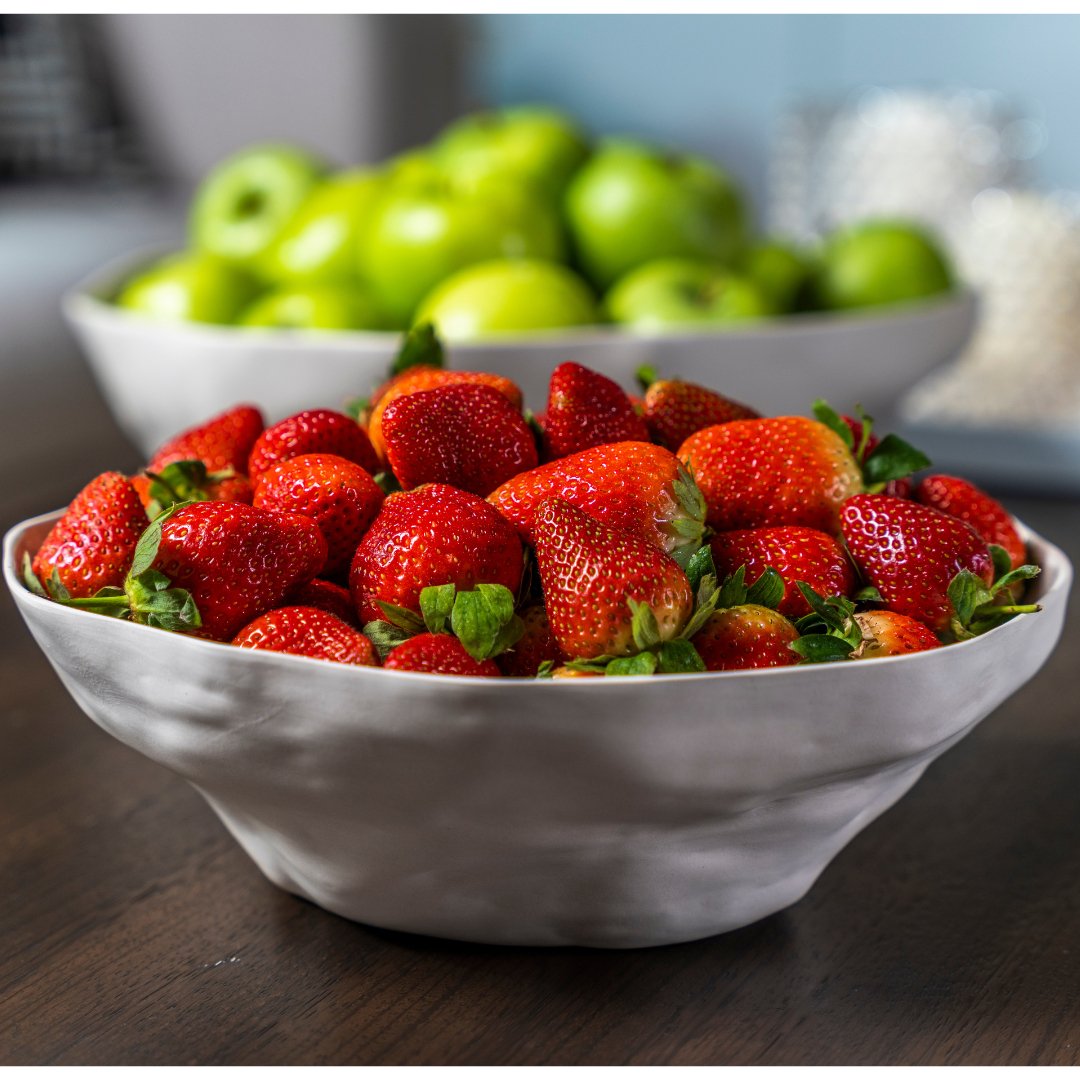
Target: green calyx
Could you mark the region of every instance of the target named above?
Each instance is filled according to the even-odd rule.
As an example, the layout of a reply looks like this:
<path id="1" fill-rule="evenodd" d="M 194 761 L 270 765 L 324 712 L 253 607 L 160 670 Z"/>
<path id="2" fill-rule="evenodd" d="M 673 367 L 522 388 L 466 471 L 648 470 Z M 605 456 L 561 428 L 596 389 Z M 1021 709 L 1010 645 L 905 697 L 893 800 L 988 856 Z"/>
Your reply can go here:
<path id="1" fill-rule="evenodd" d="M 868 456 L 866 452 L 872 434 L 873 420 L 860 406 L 856 406 L 857 415 L 861 423 L 858 438 L 838 413 L 825 400 L 819 399 L 813 403 L 813 414 L 818 421 L 831 429 L 843 441 L 862 470 L 865 490 L 870 493 L 880 493 L 890 481 L 901 479 L 931 466 L 931 461 L 925 454 L 894 434 L 884 436 Z"/>
<path id="2" fill-rule="evenodd" d="M 647 364 L 643 364 L 637 368 L 635 374 L 636 380 L 643 393 L 646 392 L 652 384 L 659 380 L 659 374 L 657 370 L 654 366 Z"/>
<path id="3" fill-rule="evenodd" d="M 1011 596 L 1012 586 L 1036 578 L 1041 571 L 1037 565 L 1026 564 L 1012 570 L 1009 555 L 997 545 L 990 545 L 990 551 L 993 561 L 996 580 L 989 586 L 979 577 L 968 570 L 962 570 L 951 580 L 947 593 L 954 612 L 949 627 L 957 640 L 967 640 L 986 632 L 1019 614 L 1033 613 L 1041 610 L 1039 605 L 1009 603 L 1006 598 Z"/>
<path id="4" fill-rule="evenodd" d="M 181 503 L 210 500 L 208 486 L 237 475 L 233 469 L 209 472 L 204 462 L 197 459 L 171 462 L 159 473 L 146 470 L 145 474 L 151 481 L 149 492 L 152 500 L 147 512 L 153 518 L 163 511 Z"/>
<path id="5" fill-rule="evenodd" d="M 171 631 L 182 632 L 198 628 L 201 624 L 201 618 L 193 598 L 187 590 L 171 588 L 171 582 L 166 576 L 151 568 L 160 545 L 162 526 L 175 512 L 192 503 L 188 501 L 175 504 L 156 515 L 138 541 L 123 587 L 107 586 L 89 598 L 73 598 L 61 582 L 55 568 L 43 588 L 32 571 L 28 555 L 24 560 L 24 578 L 32 591 L 62 604 Z"/>
<path id="6" fill-rule="evenodd" d="M 366 623 L 364 632 L 374 643 L 382 658 L 403 641 L 420 633 L 449 634 L 456 636 L 470 656 L 479 661 L 492 658 L 510 649 L 524 633 L 524 622 L 515 614 L 515 596 L 504 586 L 496 584 L 479 584 L 472 590 L 458 591 L 452 583 L 424 588 L 419 597 L 420 613 L 382 601 L 376 602 L 386 618 Z"/>
<path id="7" fill-rule="evenodd" d="M 390 376 L 398 376 L 410 368 L 418 366 L 427 366 L 441 368 L 445 367 L 445 354 L 442 344 L 436 334 L 434 325 L 429 322 L 417 325 L 406 333 L 399 350 L 390 368 Z"/>
<path id="8" fill-rule="evenodd" d="M 801 657 L 801 663 L 820 663 L 850 659 L 863 643 L 862 630 L 855 618 L 855 602 L 842 596 L 823 597 L 805 582 L 799 580 L 796 584 L 812 611 L 795 622 L 795 626 L 801 636 L 788 646 Z"/>
<path id="9" fill-rule="evenodd" d="M 700 550 L 706 533 L 705 521 L 707 510 L 705 500 L 694 478 L 692 470 L 684 464 L 680 464 L 676 477 L 672 484 L 672 490 L 682 512 L 670 520 L 670 530 L 678 541 L 669 554 L 681 568 L 686 569 L 690 559 Z"/>

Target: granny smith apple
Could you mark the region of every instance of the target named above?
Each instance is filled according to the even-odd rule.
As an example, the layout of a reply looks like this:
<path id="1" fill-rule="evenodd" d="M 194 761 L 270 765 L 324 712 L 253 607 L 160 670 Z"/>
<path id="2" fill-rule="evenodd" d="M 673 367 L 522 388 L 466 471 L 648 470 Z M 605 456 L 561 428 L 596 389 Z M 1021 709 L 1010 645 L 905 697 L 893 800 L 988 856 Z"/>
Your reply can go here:
<path id="1" fill-rule="evenodd" d="M 661 259 L 640 266 L 618 281 L 605 298 L 605 308 L 613 321 L 641 331 L 656 331 L 691 325 L 716 325 L 763 318 L 774 313 L 770 300 L 757 284 L 746 278 L 732 273 L 721 264 L 685 259 Z"/>
<path id="2" fill-rule="evenodd" d="M 477 179 L 499 176 L 514 178 L 534 186 L 552 199 L 559 199 L 571 176 L 588 155 L 588 145 L 582 132 L 570 118 L 554 110 L 536 106 L 519 106 L 466 116 L 448 127 L 436 141 L 432 149 L 434 158 L 452 174 Z"/>
<path id="3" fill-rule="evenodd" d="M 119 306 L 162 322 L 197 322 L 222 324 L 231 323 L 256 295 L 259 287 L 256 281 L 244 271 L 216 257 L 196 252 L 185 252 L 166 257 L 131 279 L 124 285 L 116 299 Z"/>
<path id="4" fill-rule="evenodd" d="M 814 261 L 810 254 L 792 244 L 777 240 L 768 240 L 756 244 L 749 249 L 739 267 L 740 271 L 758 285 L 771 302 L 775 314 L 783 314 L 803 310 L 807 302 L 807 293 L 815 271 Z"/>
<path id="5" fill-rule="evenodd" d="M 275 283 L 322 283 L 353 280 L 358 276 L 358 253 L 359 239 L 384 184 L 383 178 L 377 172 L 361 169 L 334 175 L 315 187 L 260 260 L 257 267 L 264 278 Z"/>
<path id="6" fill-rule="evenodd" d="M 495 178 L 475 182 L 456 178 L 433 165 L 412 168 L 392 181 L 374 206 L 361 245 L 361 264 L 377 299 L 393 319 L 409 320 L 421 300 L 441 281 L 464 266 L 500 257 L 560 260 L 565 252 L 565 242 L 558 216 L 546 201 L 521 185 Z"/>
<path id="7" fill-rule="evenodd" d="M 314 330 L 374 330 L 391 329 L 390 323 L 376 302 L 360 285 L 321 284 L 286 286 L 263 295 L 242 313 L 238 320 L 240 325 L 251 327 Z"/>
<path id="8" fill-rule="evenodd" d="M 644 144 L 627 141 L 611 141 L 603 145 L 575 174 L 566 191 L 565 209 L 572 241 L 582 268 L 598 288 L 605 288 L 633 268 L 664 257 L 683 257 L 730 263 L 740 256 L 745 243 L 746 223 L 742 199 L 733 181 L 718 167 L 699 157 L 666 154 Z"/>
<path id="9" fill-rule="evenodd" d="M 547 330 L 598 323 L 601 318 L 595 299 L 588 285 L 568 268 L 547 261 L 503 259 L 480 263 L 462 270 L 440 283 L 422 302 L 415 316 L 416 324 L 433 323 L 440 338 L 447 341 L 463 342 L 505 333 Z"/>
<path id="10" fill-rule="evenodd" d="M 827 238 L 822 252 L 820 269 L 815 282 L 815 291 L 822 305 L 829 309 L 850 309 L 898 303 L 932 296 L 947 292 L 953 287 L 954 279 L 947 258 L 939 245 L 926 231 L 913 223 L 897 221 L 870 221 L 839 230 Z"/>
<path id="11" fill-rule="evenodd" d="M 196 193 L 191 209 L 190 230 L 193 244 L 198 249 L 250 268 L 268 250 L 326 172 L 324 164 L 303 150 L 284 144 L 262 144 L 243 149 L 219 164 L 208 174 Z"/>

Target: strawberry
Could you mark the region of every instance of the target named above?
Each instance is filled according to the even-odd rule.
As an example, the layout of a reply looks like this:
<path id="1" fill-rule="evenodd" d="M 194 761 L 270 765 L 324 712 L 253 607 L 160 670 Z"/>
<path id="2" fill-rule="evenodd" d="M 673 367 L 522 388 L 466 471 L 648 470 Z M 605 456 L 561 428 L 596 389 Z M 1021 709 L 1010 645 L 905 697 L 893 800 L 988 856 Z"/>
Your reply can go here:
<path id="1" fill-rule="evenodd" d="M 941 643 L 932 630 L 923 623 L 894 611 L 880 610 L 855 613 L 854 618 L 862 633 L 862 644 L 852 655 L 852 659 L 870 659 L 922 651 L 939 647 Z"/>
<path id="2" fill-rule="evenodd" d="M 705 507 L 694 481 L 671 452 L 647 442 L 621 442 L 589 449 L 518 475 L 494 491 L 487 499 L 517 528 L 521 537 L 530 543 L 535 538 L 534 519 L 540 503 L 551 496 L 561 499 L 614 528 L 631 532 L 681 562 L 701 545 Z"/>
<path id="3" fill-rule="evenodd" d="M 314 520 L 325 538 L 328 550 L 324 573 L 331 578 L 346 570 L 361 538 L 376 516 L 384 498 L 383 491 L 367 471 L 353 462 L 329 453 L 302 454 L 277 463 L 261 474 L 255 490 L 253 505 L 264 509 L 302 514 Z"/>
<path id="4" fill-rule="evenodd" d="M 244 648 L 272 651 L 361 666 L 378 666 L 377 658 L 371 641 L 357 630 L 332 614 L 314 607 L 286 606 L 269 611 L 250 622 L 232 639 L 232 644 Z"/>
<path id="5" fill-rule="evenodd" d="M 810 613 L 810 606 L 794 584 L 801 579 L 821 593 L 848 595 L 854 590 L 854 576 L 852 566 L 844 550 L 832 536 L 803 526 L 774 526 L 718 533 L 709 540 L 716 569 L 721 576 L 731 574 L 745 564 L 748 578 L 756 579 L 770 566 L 778 572 L 784 583 L 783 597 L 775 607 L 782 615 L 794 619 Z"/>
<path id="6" fill-rule="evenodd" d="M 407 492 L 397 492 L 387 497 L 380 512 L 358 546 L 351 565 L 349 581 L 354 603 L 363 623 L 381 620 L 385 615 L 380 602 L 417 612 L 423 588 L 450 583 L 464 591 L 480 583 L 501 584 L 516 595 L 522 577 L 524 561 L 521 543 L 511 524 L 493 507 L 476 496 L 444 484 L 427 484 Z"/>
<path id="7" fill-rule="evenodd" d="M 561 649 L 570 656 L 589 659 L 604 656 L 625 656 L 676 638 L 692 614 L 694 599 L 688 576 L 674 561 L 638 535 L 608 526 L 563 499 L 549 498 L 539 503 L 533 524 L 537 562 L 551 630 Z"/>
<path id="8" fill-rule="evenodd" d="M 356 421 L 345 414 L 326 409 L 315 409 L 301 412 L 267 428 L 255 443 L 249 456 L 247 472 L 253 482 L 257 482 L 262 473 L 278 462 L 306 454 L 324 453 L 337 455 L 355 463 L 373 475 L 379 471 L 380 465 L 368 436 Z"/>
<path id="9" fill-rule="evenodd" d="M 707 670 L 720 671 L 787 666 L 797 664 L 800 657 L 789 647 L 800 635 L 789 620 L 776 611 L 758 604 L 743 603 L 713 612 L 703 626 L 691 639 Z"/>
<path id="10" fill-rule="evenodd" d="M 231 471 L 245 475 L 250 452 L 266 425 L 259 409 L 251 405 L 239 405 L 202 424 L 176 436 L 157 450 L 148 466 L 149 471 L 159 473 L 174 462 L 199 460 L 203 462 L 208 472 Z"/>
<path id="11" fill-rule="evenodd" d="M 560 664 L 568 658 L 554 638 L 544 604 L 533 604 L 520 612 L 524 628 L 522 636 L 511 649 L 501 654 L 496 660 L 503 675 L 519 677 L 535 677 L 545 662 Z"/>
<path id="12" fill-rule="evenodd" d="M 30 572 L 40 585 L 44 584 L 55 595 L 81 599 L 89 598 L 102 589 L 122 585 L 139 540 L 148 524 L 147 514 L 133 484 L 120 473 L 106 472 L 96 477 L 79 492 L 61 518 L 54 524 L 32 561 Z"/>
<path id="13" fill-rule="evenodd" d="M 388 655 L 383 666 L 388 669 L 460 676 L 500 677 L 500 670 L 492 659 L 477 660 L 470 656 L 458 639 L 446 634 L 423 633 L 408 639 L 395 647 Z"/>
<path id="14" fill-rule="evenodd" d="M 228 469 L 210 473 L 202 460 L 182 460 L 169 463 L 158 472 L 152 471 L 130 478 L 149 516 L 154 517 L 162 510 L 181 502 L 192 501 L 214 501 L 251 503 L 253 498 L 253 486 L 247 477 Z"/>
<path id="15" fill-rule="evenodd" d="M 522 395 L 520 390 L 512 381 L 501 376 L 482 372 L 450 371 L 428 366 L 417 366 L 410 368 L 381 387 L 373 397 L 368 426 L 368 433 L 373 446 L 380 457 L 385 457 L 386 445 L 382 430 L 382 418 L 388 406 L 399 397 L 447 385 L 468 384 L 488 386 L 503 395 L 519 413 L 522 406 Z"/>
<path id="16" fill-rule="evenodd" d="M 649 437 L 645 422 L 635 411 L 629 397 L 614 381 L 599 373 L 572 362 L 564 362 L 556 367 L 551 376 L 543 431 L 549 459 L 557 459 L 602 444 L 629 441 L 648 441 Z"/>
<path id="17" fill-rule="evenodd" d="M 861 467 L 865 467 L 866 462 L 882 442 L 871 430 L 872 421 L 868 417 L 854 418 L 844 414 L 841 419 L 851 433 L 853 453 Z M 910 498 L 913 486 L 910 477 L 905 476 L 887 482 L 883 489 L 883 493 L 902 498 Z"/>
<path id="18" fill-rule="evenodd" d="M 707 523 L 718 531 L 785 525 L 800 525 L 834 534 L 838 531 L 840 508 L 846 498 L 863 489 L 862 473 L 843 439 L 823 423 L 803 417 L 792 416 L 731 421 L 703 429 L 687 438 L 677 454 L 693 471 L 708 508 Z"/>
<path id="19" fill-rule="evenodd" d="M 290 591 L 284 601 L 287 606 L 313 607 L 330 613 L 357 629 L 357 617 L 349 590 L 339 585 L 321 578 L 313 578 Z"/>
<path id="20" fill-rule="evenodd" d="M 538 460 L 534 436 L 522 414 L 502 394 L 486 385 L 458 383 L 406 395 L 392 400 L 381 416 L 388 465 L 404 490 L 429 482 L 449 484 L 483 497 L 520 472 L 535 468 Z"/>
<path id="21" fill-rule="evenodd" d="M 875 588 L 889 608 L 917 620 L 940 632 L 948 629 L 955 612 L 948 588 L 957 574 L 966 569 L 987 586 L 993 582 L 994 566 L 986 543 L 971 525 L 921 504 L 887 495 L 861 494 L 848 499 L 842 509 L 842 529 L 845 542 L 861 575 Z"/>
<path id="22" fill-rule="evenodd" d="M 988 544 L 993 544 L 1005 549 L 1013 568 L 1019 567 L 1026 560 L 1026 547 L 1008 511 L 997 501 L 970 482 L 957 477 L 935 474 L 924 478 L 917 487 L 915 497 L 919 502 L 970 524 Z"/>
<path id="23" fill-rule="evenodd" d="M 694 433 L 708 427 L 736 420 L 759 418 L 759 413 L 712 390 L 677 379 L 657 379 L 651 369 L 642 368 L 638 378 L 647 386 L 642 409 L 652 440 L 674 452 Z"/>

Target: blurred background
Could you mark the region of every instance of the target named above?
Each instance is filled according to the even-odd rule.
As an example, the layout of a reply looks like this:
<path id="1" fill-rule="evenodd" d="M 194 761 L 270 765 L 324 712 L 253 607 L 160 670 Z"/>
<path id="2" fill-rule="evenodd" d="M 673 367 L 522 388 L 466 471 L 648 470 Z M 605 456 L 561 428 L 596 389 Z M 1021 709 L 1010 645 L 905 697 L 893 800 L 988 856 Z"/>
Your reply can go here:
<path id="1" fill-rule="evenodd" d="M 627 134 L 716 158 L 745 186 L 760 228 L 801 240 L 846 220 L 883 213 L 918 217 L 943 235 L 961 272 L 984 296 L 981 328 L 960 359 L 911 393 L 902 411 L 914 428 L 964 422 L 993 442 L 1000 427 L 1055 438 L 1056 488 L 1080 491 L 1080 316 L 1080 244 L 1073 191 L 1080 190 L 1080 141 L 1074 137 L 1080 20 L 1072 16 L 296 16 L 2 15 L 0 36 L 0 477 L 12 481 L 30 455 L 64 461 L 109 423 L 101 399 L 58 313 L 62 291 L 102 262 L 145 244 L 182 247 L 190 193 L 212 165 L 245 143 L 266 139 L 294 140 L 341 164 L 373 162 L 426 141 L 465 110 L 516 103 L 546 103 L 570 113 L 592 134 Z M 1032 442 L 1018 451 L 1034 460 L 1046 445 Z"/>

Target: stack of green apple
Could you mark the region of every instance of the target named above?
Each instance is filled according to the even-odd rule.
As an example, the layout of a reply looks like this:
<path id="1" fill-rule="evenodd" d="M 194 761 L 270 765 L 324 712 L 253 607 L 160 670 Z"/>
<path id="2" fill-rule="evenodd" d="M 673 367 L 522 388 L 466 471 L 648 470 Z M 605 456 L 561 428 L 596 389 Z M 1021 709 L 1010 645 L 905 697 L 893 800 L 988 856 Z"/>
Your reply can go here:
<path id="1" fill-rule="evenodd" d="M 934 240 L 909 222 L 873 221 L 837 232 L 813 250 L 751 234 L 746 201 L 725 171 L 710 161 L 623 139 L 590 144 L 573 120 L 548 108 L 522 107 L 464 117 L 430 144 L 377 166 L 335 171 L 306 151 L 281 143 L 248 147 L 214 168 L 197 191 L 190 212 L 190 248 L 143 270 L 120 289 L 117 304 L 158 320 L 311 331 L 396 330 L 431 321 L 445 341 L 464 341 L 612 322 L 643 333 L 757 320 L 808 310 L 844 310 L 910 301 L 950 290 L 953 276 Z"/>

